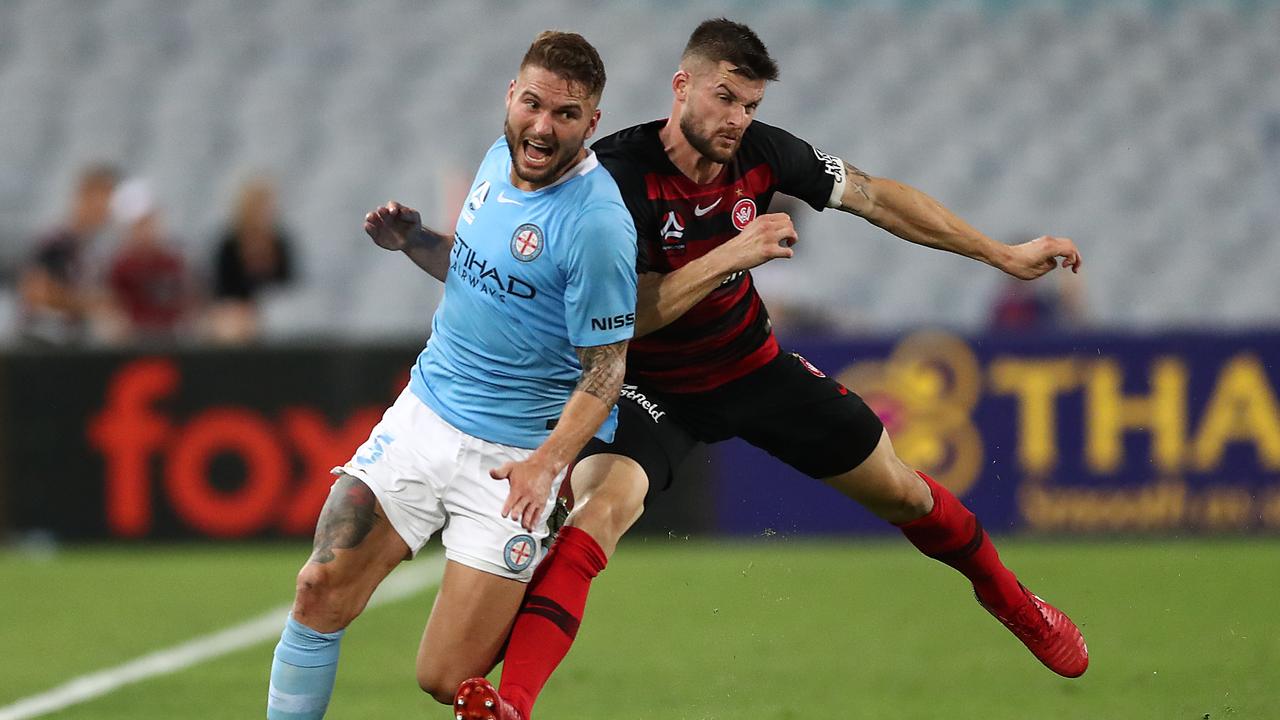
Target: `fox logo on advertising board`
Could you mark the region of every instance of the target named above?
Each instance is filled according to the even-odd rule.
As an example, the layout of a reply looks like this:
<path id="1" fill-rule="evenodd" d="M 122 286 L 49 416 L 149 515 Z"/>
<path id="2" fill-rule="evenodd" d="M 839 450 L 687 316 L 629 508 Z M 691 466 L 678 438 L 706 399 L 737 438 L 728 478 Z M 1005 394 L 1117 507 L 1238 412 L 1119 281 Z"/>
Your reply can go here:
<path id="1" fill-rule="evenodd" d="M 87 439 L 103 460 L 104 508 L 107 531 L 118 537 L 144 537 L 155 531 L 166 506 L 183 528 L 211 537 L 241 537 L 268 532 L 295 535 L 309 534 L 332 485 L 331 468 L 345 460 L 345 448 L 361 445 L 382 412 L 378 406 L 358 407 L 335 425 L 318 408 L 302 405 L 285 407 L 275 419 L 261 409 L 243 404 L 213 404 L 186 418 L 173 417 L 164 409 L 170 405 L 182 407 L 182 366 L 171 358 L 143 358 L 127 362 L 114 372 L 107 383 L 103 407 L 88 419 Z M 242 469 L 230 487 L 226 482 L 224 460 L 235 457 Z"/>
<path id="2" fill-rule="evenodd" d="M 635 325 L 635 312 L 621 314 L 591 319 L 592 330 L 600 331 L 611 330 L 624 327 L 630 327 Z"/>

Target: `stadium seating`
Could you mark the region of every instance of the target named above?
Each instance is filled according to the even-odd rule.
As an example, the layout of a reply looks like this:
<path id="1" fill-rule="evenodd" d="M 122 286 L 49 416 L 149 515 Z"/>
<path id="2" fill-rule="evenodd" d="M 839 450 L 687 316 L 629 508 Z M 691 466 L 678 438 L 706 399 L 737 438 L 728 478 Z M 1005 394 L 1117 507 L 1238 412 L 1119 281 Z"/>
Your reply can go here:
<path id="1" fill-rule="evenodd" d="M 78 166 L 104 157 L 155 179 L 170 226 L 195 264 L 205 264 L 240 179 L 265 170 L 281 181 L 286 219 L 298 240 L 305 280 L 295 292 L 268 300 L 267 329 L 278 339 L 322 335 L 368 338 L 423 334 L 440 289 L 409 265 L 371 249 L 360 230 L 363 213 L 391 197 L 416 206 L 439 228 L 449 224 L 480 155 L 500 130 L 500 104 L 511 73 L 536 28 L 557 27 L 581 31 L 601 49 L 609 71 L 601 134 L 667 113 L 670 76 L 687 33 L 701 19 L 724 11 L 720 2 L 550 0 L 517 4 L 488 1 L 187 0 L 6 0 L 0 14 L 0 269 L 20 262 L 31 234 L 57 217 Z M 733 3 L 733 16 L 754 26 L 781 61 L 782 81 L 770 89 L 759 118 L 783 126 L 866 170 L 920 186 L 998 239 L 1009 241 L 1044 232 L 1073 235 L 1086 257 L 1088 318 L 1096 327 L 1275 326 L 1280 315 L 1280 242 L 1280 133 L 1267 131 L 1280 123 L 1280 5 L 1242 2 L 743 2 Z M 841 329 L 881 331 L 925 324 L 982 329 L 1001 278 L 956 258 L 902 244 L 863 222 L 806 212 L 799 220 L 805 241 L 795 261 L 756 273 L 767 300 L 822 313 Z"/>

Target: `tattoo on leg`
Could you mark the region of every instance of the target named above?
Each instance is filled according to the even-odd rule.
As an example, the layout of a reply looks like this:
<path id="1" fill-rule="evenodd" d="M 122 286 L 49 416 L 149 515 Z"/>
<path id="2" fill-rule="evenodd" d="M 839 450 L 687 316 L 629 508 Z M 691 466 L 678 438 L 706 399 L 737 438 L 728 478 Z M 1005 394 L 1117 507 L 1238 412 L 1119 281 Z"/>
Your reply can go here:
<path id="1" fill-rule="evenodd" d="M 324 564 L 335 560 L 334 549 L 351 549 L 360 544 L 372 529 L 376 515 L 376 500 L 371 490 L 362 482 L 348 475 L 342 475 L 335 484 L 321 512 L 316 528 L 313 553 L 309 561 Z"/>

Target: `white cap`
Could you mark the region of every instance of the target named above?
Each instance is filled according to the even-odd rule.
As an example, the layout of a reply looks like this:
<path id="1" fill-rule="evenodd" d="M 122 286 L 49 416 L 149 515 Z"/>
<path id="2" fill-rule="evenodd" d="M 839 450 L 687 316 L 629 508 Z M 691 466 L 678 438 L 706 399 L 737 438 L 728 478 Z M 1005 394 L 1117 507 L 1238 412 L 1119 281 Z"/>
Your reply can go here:
<path id="1" fill-rule="evenodd" d="M 140 220 L 151 214 L 156 209 L 154 197 L 149 184 L 145 179 L 135 178 L 122 183 L 115 189 L 111 201 L 111 209 L 113 217 L 119 222 L 131 224 Z"/>

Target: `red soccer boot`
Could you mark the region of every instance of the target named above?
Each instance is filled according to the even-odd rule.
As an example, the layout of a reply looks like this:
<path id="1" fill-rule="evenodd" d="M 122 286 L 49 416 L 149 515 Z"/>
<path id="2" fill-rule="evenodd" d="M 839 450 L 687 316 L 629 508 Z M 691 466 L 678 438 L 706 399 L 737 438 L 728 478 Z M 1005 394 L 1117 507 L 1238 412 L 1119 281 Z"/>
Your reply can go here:
<path id="1" fill-rule="evenodd" d="M 1080 677 L 1088 667 L 1088 650 L 1080 629 L 1063 613 L 1022 586 L 1027 602 L 1005 615 L 978 600 L 986 610 L 1009 629 L 1044 665 L 1058 674 L 1070 678 Z"/>
<path id="2" fill-rule="evenodd" d="M 518 710 L 500 696 L 491 683 L 484 678 L 477 677 L 466 680 L 460 686 L 455 696 L 454 708 L 456 720 L 525 720 Z"/>

